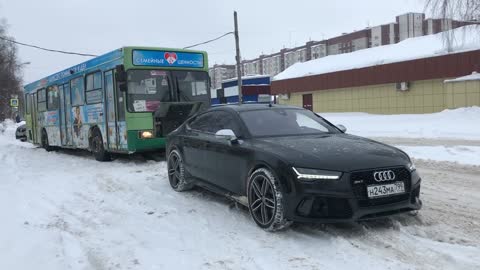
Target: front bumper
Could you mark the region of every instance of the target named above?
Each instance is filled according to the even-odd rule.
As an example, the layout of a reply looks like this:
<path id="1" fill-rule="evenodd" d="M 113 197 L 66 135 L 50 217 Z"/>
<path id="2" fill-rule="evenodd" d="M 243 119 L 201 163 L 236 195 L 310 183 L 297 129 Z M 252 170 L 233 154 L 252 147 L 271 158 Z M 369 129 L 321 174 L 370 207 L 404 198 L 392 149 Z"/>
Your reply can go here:
<path id="1" fill-rule="evenodd" d="M 410 182 L 407 186 L 405 193 L 374 199 L 370 199 L 360 196 L 356 190 L 352 186 L 349 173 L 344 174 L 340 180 L 333 182 L 326 181 L 313 183 L 304 183 L 297 180 L 292 180 L 292 185 L 290 191 L 285 194 L 284 200 L 287 219 L 299 222 L 316 222 L 327 223 L 350 222 L 380 218 L 397 214 L 421 209 L 422 205 L 420 198 L 420 190 L 421 180 L 417 172 L 411 173 Z"/>

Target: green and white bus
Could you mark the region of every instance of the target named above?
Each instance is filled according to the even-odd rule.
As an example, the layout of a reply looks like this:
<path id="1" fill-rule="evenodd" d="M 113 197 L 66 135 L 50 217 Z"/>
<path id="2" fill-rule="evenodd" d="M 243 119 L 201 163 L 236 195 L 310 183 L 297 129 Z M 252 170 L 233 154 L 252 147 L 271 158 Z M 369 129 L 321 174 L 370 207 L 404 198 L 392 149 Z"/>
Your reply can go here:
<path id="1" fill-rule="evenodd" d="M 24 86 L 25 96 L 25 116 L 27 124 L 27 140 L 41 146 L 48 151 L 57 148 L 69 148 L 86 149 L 93 152 L 97 160 L 104 161 L 111 159 L 111 153 L 121 153 L 128 154 L 136 152 L 157 151 L 165 149 L 165 136 L 177 127 L 190 116 L 210 106 L 210 87 L 206 52 L 165 48 L 135 47 L 124 47 L 64 70 Z"/>

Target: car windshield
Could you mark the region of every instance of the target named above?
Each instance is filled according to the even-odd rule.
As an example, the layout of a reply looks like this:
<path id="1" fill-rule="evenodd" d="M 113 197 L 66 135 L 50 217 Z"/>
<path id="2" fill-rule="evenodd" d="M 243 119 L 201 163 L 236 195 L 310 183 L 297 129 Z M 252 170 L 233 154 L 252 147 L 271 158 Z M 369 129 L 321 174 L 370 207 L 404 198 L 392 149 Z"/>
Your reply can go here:
<path id="1" fill-rule="evenodd" d="M 277 108 L 273 109 L 257 110 L 239 112 L 240 116 L 245 123 L 251 135 L 254 137 L 285 136 L 312 134 L 339 133 L 338 130 L 310 111 L 299 109 L 284 109 Z"/>

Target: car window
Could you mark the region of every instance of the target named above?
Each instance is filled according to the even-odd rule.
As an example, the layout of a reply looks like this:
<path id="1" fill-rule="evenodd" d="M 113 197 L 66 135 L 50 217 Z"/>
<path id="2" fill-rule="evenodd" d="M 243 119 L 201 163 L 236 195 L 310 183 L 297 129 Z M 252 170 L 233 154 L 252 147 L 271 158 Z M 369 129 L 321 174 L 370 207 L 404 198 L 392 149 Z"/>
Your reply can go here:
<path id="1" fill-rule="evenodd" d="M 222 111 L 213 111 L 201 115 L 196 118 L 188 125 L 191 129 L 199 131 L 211 133 L 213 134 L 220 130 L 225 129 L 231 129 L 238 137 L 240 134 L 240 128 L 238 122 L 232 114 L 228 112 Z"/>
<path id="2" fill-rule="evenodd" d="M 188 125 L 191 129 L 204 132 L 208 132 L 213 133 L 215 128 L 214 128 L 213 124 L 215 120 L 215 115 L 211 112 L 207 112 L 197 117 L 191 122 Z"/>
<path id="3" fill-rule="evenodd" d="M 236 118 L 231 113 L 223 111 L 219 111 L 214 113 L 215 117 L 214 128 L 214 133 L 218 131 L 219 130 L 226 129 L 230 129 L 234 132 L 236 136 L 240 136 L 240 127 Z"/>

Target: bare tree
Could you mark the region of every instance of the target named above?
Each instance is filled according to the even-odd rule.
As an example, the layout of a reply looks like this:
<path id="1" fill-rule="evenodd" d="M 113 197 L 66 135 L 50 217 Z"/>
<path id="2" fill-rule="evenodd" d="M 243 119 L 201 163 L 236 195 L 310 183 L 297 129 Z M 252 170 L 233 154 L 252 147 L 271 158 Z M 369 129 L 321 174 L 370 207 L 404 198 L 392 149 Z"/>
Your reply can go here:
<path id="1" fill-rule="evenodd" d="M 436 17 L 443 18 L 454 18 L 463 20 L 467 21 L 476 20 L 480 19 L 480 0 L 426 0 L 426 8 L 431 11 L 432 15 Z"/>
<path id="2" fill-rule="evenodd" d="M 480 0 L 425 0 L 425 9 L 430 11 L 432 15 L 437 18 L 446 19 L 458 19 L 464 21 L 468 21 L 480 23 Z M 454 39 L 456 38 L 453 31 L 447 31 L 442 34 L 445 47 L 446 47 L 447 51 L 452 52 L 454 43 L 462 42 Z M 464 32 L 464 38 L 467 33 Z M 445 23 L 449 23 L 446 20 Z"/>
<path id="3" fill-rule="evenodd" d="M 11 97 L 14 95 L 21 97 L 21 66 L 18 62 L 17 51 L 16 45 L 3 39 L 0 39 L 0 122 L 7 118 L 13 117 L 13 111 L 10 106 L 9 102 Z M 6 38 L 11 40 L 12 38 L 7 35 L 7 25 L 5 20 L 0 20 L 0 37 Z"/>

